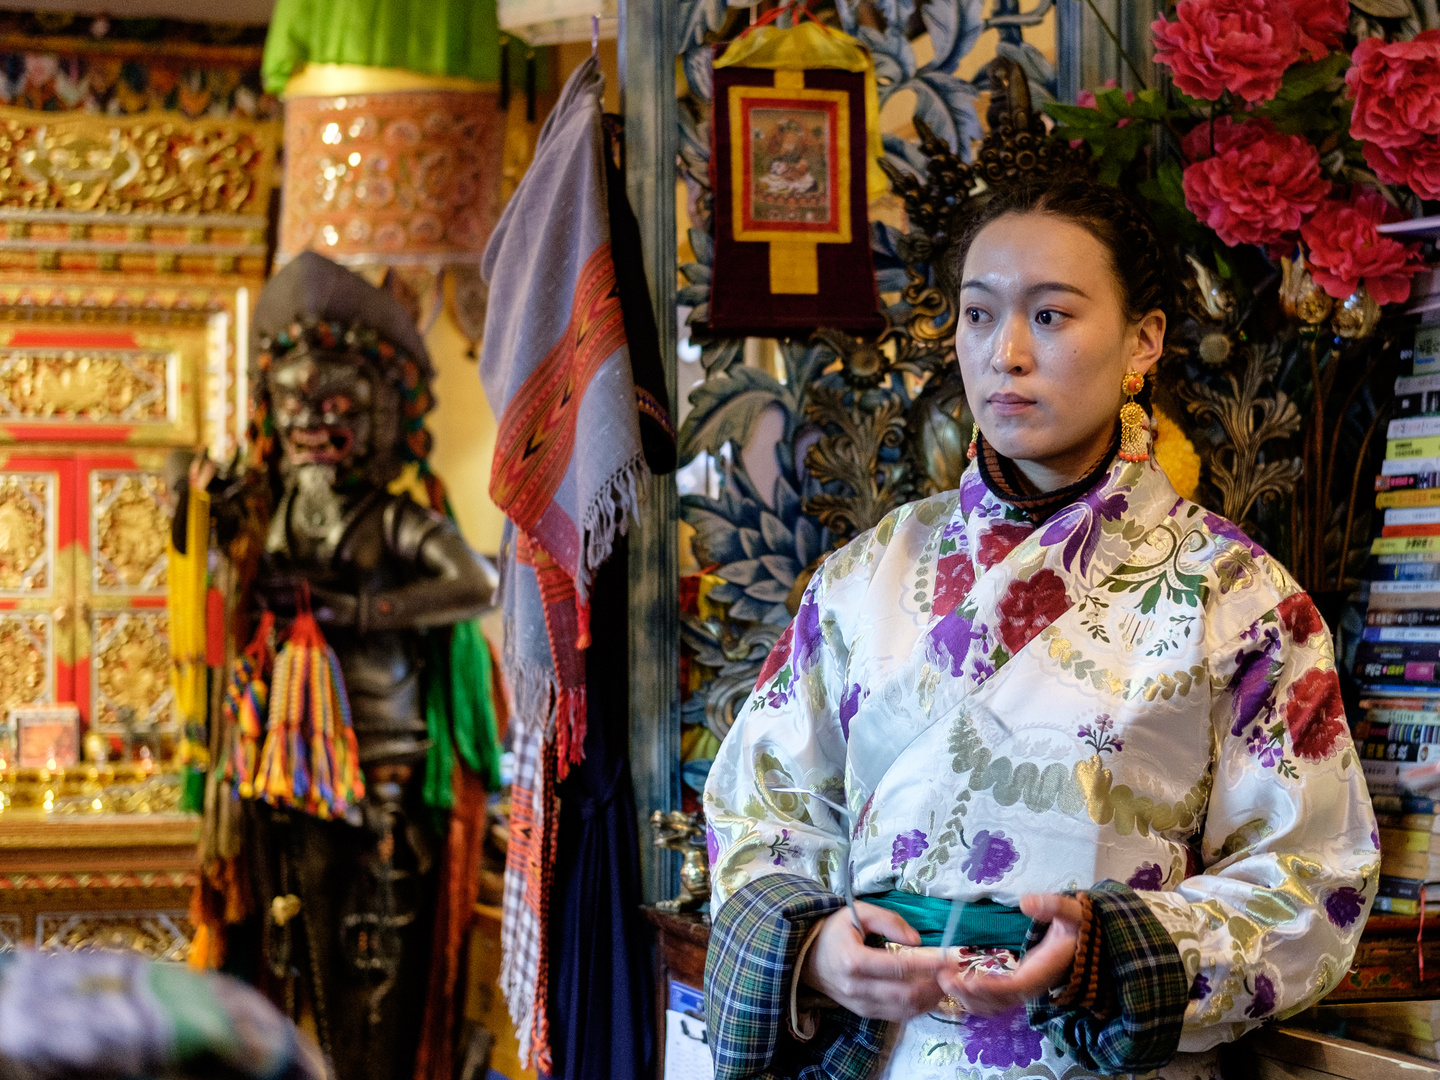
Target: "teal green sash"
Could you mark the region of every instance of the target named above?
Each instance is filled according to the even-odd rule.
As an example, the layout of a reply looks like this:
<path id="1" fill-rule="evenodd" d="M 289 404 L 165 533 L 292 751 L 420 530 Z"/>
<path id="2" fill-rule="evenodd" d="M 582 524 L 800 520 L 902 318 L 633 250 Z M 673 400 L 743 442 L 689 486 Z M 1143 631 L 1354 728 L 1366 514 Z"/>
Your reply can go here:
<path id="1" fill-rule="evenodd" d="M 1023 948 L 1032 920 L 1017 908 L 1002 905 L 990 900 L 962 903 L 956 934 L 952 944 L 978 948 L 1005 948 L 1019 953 Z M 894 890 L 882 894 L 861 896 L 856 899 L 885 908 L 898 914 L 919 933 L 924 946 L 939 946 L 952 908 L 951 900 Z"/>

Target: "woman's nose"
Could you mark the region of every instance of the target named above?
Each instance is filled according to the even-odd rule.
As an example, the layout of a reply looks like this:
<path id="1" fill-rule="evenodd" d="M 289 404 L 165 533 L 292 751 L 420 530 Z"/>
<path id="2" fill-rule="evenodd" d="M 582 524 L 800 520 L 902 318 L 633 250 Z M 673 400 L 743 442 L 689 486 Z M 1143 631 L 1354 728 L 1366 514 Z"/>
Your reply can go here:
<path id="1" fill-rule="evenodd" d="M 992 369 L 998 373 L 1019 373 L 1028 370 L 1033 361 L 1028 332 L 1028 324 L 1022 319 L 1012 319 L 1003 322 L 996 340 L 991 362 Z"/>

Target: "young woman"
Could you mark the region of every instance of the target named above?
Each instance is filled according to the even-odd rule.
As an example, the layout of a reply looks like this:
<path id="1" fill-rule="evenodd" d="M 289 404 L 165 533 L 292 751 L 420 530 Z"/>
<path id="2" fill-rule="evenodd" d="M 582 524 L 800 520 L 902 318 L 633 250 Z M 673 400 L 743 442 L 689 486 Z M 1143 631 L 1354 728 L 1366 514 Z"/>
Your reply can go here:
<path id="1" fill-rule="evenodd" d="M 1161 248 L 1143 216 L 1114 190 L 1059 180 L 998 191 L 976 212 L 951 252 L 958 285 L 957 356 L 977 426 L 977 455 L 956 490 L 903 507 L 822 563 L 714 764 L 706 793 L 715 912 L 707 974 L 708 1017 L 718 1078 L 1086 1077 L 1152 1069 L 1173 1080 L 1218 1076 L 1213 1047 L 1323 996 L 1347 971 L 1378 877 L 1378 838 L 1363 779 L 1346 729 L 1329 632 L 1288 572 L 1231 523 L 1180 497 L 1148 454 L 1148 430 L 1121 408 L 1162 354 L 1169 283 Z"/>

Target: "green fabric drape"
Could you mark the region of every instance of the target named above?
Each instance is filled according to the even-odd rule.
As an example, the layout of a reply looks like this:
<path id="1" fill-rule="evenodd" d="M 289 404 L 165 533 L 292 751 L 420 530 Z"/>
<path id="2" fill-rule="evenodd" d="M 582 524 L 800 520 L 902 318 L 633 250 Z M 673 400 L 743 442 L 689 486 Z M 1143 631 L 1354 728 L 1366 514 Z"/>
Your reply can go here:
<path id="1" fill-rule="evenodd" d="M 1032 920 L 1017 908 L 1002 905 L 990 900 L 963 903 L 955 938 L 951 944 L 976 948 L 1005 948 L 1017 952 L 1022 952 Z M 949 900 L 894 890 L 882 894 L 862 896 L 856 899 L 896 912 L 920 935 L 924 946 L 940 946 L 953 903 Z"/>
<path id="2" fill-rule="evenodd" d="M 307 63 L 326 63 L 402 69 L 423 74 L 461 77 L 488 84 L 499 78 L 499 37 L 496 0 L 278 0 L 271 21 L 261 65 L 265 90 L 280 94 L 290 78 Z"/>
<path id="3" fill-rule="evenodd" d="M 463 764 L 479 776 L 488 792 L 500 789 L 499 748 L 493 695 L 498 691 L 495 685 L 489 649 L 477 622 L 472 620 L 426 634 L 427 660 L 425 711 L 429 743 L 422 794 L 425 804 L 436 811 L 446 811 L 454 806 L 452 775 L 457 754 Z"/>

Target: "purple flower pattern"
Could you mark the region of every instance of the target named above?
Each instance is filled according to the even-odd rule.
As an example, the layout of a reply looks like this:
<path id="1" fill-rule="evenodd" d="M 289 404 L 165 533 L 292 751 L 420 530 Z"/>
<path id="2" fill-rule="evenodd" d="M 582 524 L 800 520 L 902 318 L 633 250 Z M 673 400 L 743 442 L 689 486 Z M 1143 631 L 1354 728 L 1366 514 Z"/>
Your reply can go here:
<path id="1" fill-rule="evenodd" d="M 794 853 L 793 846 L 790 839 L 792 833 L 787 829 L 782 829 L 780 836 L 770 842 L 767 847 L 772 857 L 772 864 L 776 866 L 785 866 L 787 857 Z"/>
<path id="2" fill-rule="evenodd" d="M 956 610 L 938 620 L 929 630 L 929 639 L 938 659 L 943 663 L 948 663 L 949 675 L 959 678 L 963 672 L 963 665 L 972 640 L 976 637 L 971 620 L 963 616 Z"/>
<path id="3" fill-rule="evenodd" d="M 1112 734 L 1114 723 L 1108 714 L 1103 714 L 1092 723 L 1083 725 L 1077 730 L 1077 737 L 1086 741 L 1097 755 L 1109 752 L 1120 752 L 1123 748 L 1123 740 Z"/>
<path id="4" fill-rule="evenodd" d="M 1106 520 L 1118 520 L 1128 508 L 1128 500 L 1123 490 L 1108 489 L 1108 476 L 1097 483 L 1091 491 L 1081 499 L 1058 512 L 1050 521 L 1039 539 L 1046 546 L 1066 542 L 1062 552 L 1063 567 L 1069 572 L 1078 555 L 1076 571 L 1082 575 L 1086 573 L 1102 534 L 1102 522 Z"/>
<path id="5" fill-rule="evenodd" d="M 1197 974 L 1193 982 L 1189 992 L 1189 1000 L 1203 1000 L 1212 991 L 1208 979 L 1204 974 Z"/>
<path id="6" fill-rule="evenodd" d="M 1257 974 L 1254 979 L 1254 989 L 1251 1004 L 1244 1010 L 1245 1014 L 1253 1018 L 1260 1018 L 1273 1011 L 1275 1004 L 1275 988 L 1273 982 L 1267 975 Z"/>
<path id="7" fill-rule="evenodd" d="M 1343 929 L 1349 928 L 1358 918 L 1364 906 L 1364 897 L 1358 890 L 1349 886 L 1344 886 L 1330 893 L 1325 897 L 1324 906 L 1329 920 L 1335 925 Z"/>
<path id="8" fill-rule="evenodd" d="M 821 642 L 818 605 L 815 600 L 813 591 L 806 590 L 795 618 L 794 649 L 792 661 L 796 676 L 811 665 L 819 649 Z"/>
<path id="9" fill-rule="evenodd" d="M 719 839 L 713 827 L 707 825 L 706 834 L 706 844 L 708 861 L 710 865 L 714 865 L 718 861 L 719 853 Z"/>
<path id="10" fill-rule="evenodd" d="M 1159 863 L 1146 863 L 1141 865 L 1127 881 L 1127 885 L 1132 889 L 1141 890 L 1156 891 L 1160 889 L 1164 880 L 1164 873 Z"/>
<path id="11" fill-rule="evenodd" d="M 1018 862 L 1019 854 L 1014 844 L 1002 831 L 981 830 L 976 834 L 961 868 L 970 880 L 978 884 L 992 884 L 1001 880 Z"/>
<path id="12" fill-rule="evenodd" d="M 971 1013 L 965 1014 L 962 1023 L 965 1054 L 971 1064 L 979 1064 L 988 1068 L 1007 1068 L 1027 1066 L 1042 1057 L 1042 1034 L 1029 1026 L 1025 1008 L 1022 1006 L 993 1017 L 987 1017 Z"/>
<path id="13" fill-rule="evenodd" d="M 850 734 L 850 722 L 857 712 L 863 696 L 861 686 L 857 683 L 849 686 L 839 702 L 838 717 L 844 739 L 848 742 Z"/>
<path id="14" fill-rule="evenodd" d="M 1255 756 L 1262 768 L 1272 768 L 1283 759 L 1283 744 L 1274 738 L 1266 731 L 1257 725 L 1252 730 L 1247 740 L 1247 748 L 1251 754 Z"/>
<path id="15" fill-rule="evenodd" d="M 1278 676 L 1280 641 L 1272 626 L 1257 647 L 1248 649 L 1237 657 L 1237 668 L 1232 680 L 1232 735 L 1238 736 L 1267 709 L 1273 707 L 1275 686 Z"/>
<path id="16" fill-rule="evenodd" d="M 1233 523 L 1213 513 L 1206 512 L 1203 519 L 1205 527 L 1213 536 L 1229 540 L 1243 547 L 1256 559 L 1266 556 L 1264 549 Z"/>
<path id="17" fill-rule="evenodd" d="M 896 871 L 911 859 L 919 857 L 930 845 L 925 833 L 918 829 L 907 832 L 898 834 L 893 841 L 891 868 Z"/>

